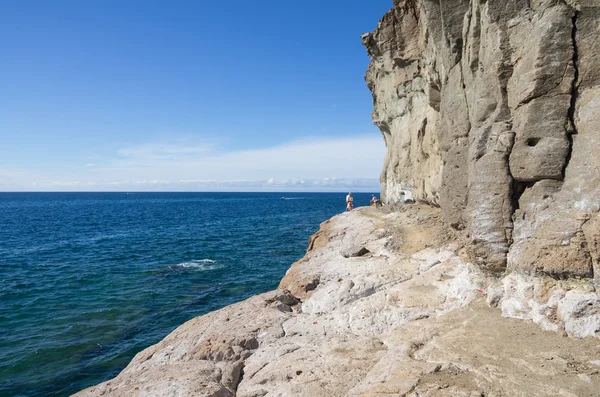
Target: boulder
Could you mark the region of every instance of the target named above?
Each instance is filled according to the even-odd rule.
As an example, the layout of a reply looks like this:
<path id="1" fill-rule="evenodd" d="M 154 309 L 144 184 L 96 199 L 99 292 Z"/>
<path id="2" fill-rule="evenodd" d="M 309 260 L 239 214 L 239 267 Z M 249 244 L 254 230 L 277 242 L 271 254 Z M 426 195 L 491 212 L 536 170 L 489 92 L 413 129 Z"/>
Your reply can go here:
<path id="1" fill-rule="evenodd" d="M 370 252 L 367 248 L 359 246 L 355 246 L 340 252 L 341 255 L 346 258 L 356 257 L 360 257 L 365 255 L 369 253 Z"/>

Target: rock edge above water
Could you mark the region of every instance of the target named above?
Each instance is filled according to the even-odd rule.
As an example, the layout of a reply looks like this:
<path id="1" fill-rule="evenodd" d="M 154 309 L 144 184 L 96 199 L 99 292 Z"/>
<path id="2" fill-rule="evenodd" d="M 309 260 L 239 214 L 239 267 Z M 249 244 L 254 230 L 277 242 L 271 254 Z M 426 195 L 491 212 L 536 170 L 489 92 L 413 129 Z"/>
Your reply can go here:
<path id="1" fill-rule="evenodd" d="M 382 396 L 592 396 L 600 387 L 600 343 L 595 337 L 582 340 L 564 337 L 565 332 L 578 336 L 587 336 L 600 322 L 593 313 L 598 304 L 583 284 L 568 284 L 528 278 L 515 273 L 501 280 L 490 279 L 470 264 L 461 241 L 445 230 L 439 209 L 426 206 L 412 206 L 401 211 L 388 213 L 372 208 L 363 208 L 339 215 L 321 225 L 321 230 L 311 238 L 306 256 L 291 267 L 276 291 L 268 292 L 189 321 L 174 331 L 159 343 L 139 353 L 117 378 L 80 392 L 77 396 Z M 368 249 L 369 255 L 346 258 L 339 253 L 359 246 Z M 503 313 L 509 316 L 532 320 L 546 328 L 561 332 L 544 331 L 537 324 L 501 317 Z M 489 301 L 503 310 L 491 307 L 484 300 Z"/>

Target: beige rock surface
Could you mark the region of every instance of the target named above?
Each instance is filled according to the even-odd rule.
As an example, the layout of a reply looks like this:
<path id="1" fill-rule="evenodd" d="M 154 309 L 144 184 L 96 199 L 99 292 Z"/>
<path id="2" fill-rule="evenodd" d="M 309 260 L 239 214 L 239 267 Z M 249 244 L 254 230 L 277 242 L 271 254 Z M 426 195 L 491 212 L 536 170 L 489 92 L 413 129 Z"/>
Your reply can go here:
<path id="1" fill-rule="evenodd" d="M 80 392 L 78 396 L 383 396 L 592 396 L 600 385 L 600 343 L 597 339 L 575 340 L 522 321 L 500 318 L 512 305 L 539 305 L 555 306 L 552 329 L 582 337 L 600 323 L 600 303 L 590 291 L 578 285 L 547 286 L 545 291 L 528 294 L 528 282 L 506 281 L 506 288 L 499 285 L 496 303 L 503 311 L 486 306 L 484 300 L 489 280 L 469 263 L 461 242 L 453 238 L 443 225 L 441 211 L 435 207 L 415 205 L 393 212 L 371 208 L 363 208 L 342 214 L 323 224 L 321 229 L 311 240 L 306 257 L 291 267 L 278 290 L 263 294 L 187 322 L 157 344 L 139 353 L 121 374 L 114 379 Z M 365 247 L 370 252 L 360 257 L 344 257 L 341 252 L 358 246 Z M 530 309 L 519 312 L 523 318 L 542 323 L 539 317 L 533 320 Z M 316 279 L 320 280 L 310 290 L 301 287 Z M 300 292 L 301 300 L 289 293 L 292 288 Z"/>
<path id="2" fill-rule="evenodd" d="M 498 275 L 507 269 L 534 274 L 548 274 L 556 278 L 574 277 L 592 278 L 594 273 L 593 230 L 584 226 L 600 209 L 600 44 L 600 2 L 593 0 L 501 0 L 486 1 L 464 0 L 398 0 L 372 33 L 363 35 L 363 42 L 372 60 L 365 78 L 373 94 L 373 120 L 382 132 L 387 149 L 382 177 L 382 196 L 387 203 L 400 202 L 399 187 L 410 185 L 416 199 L 441 206 L 447 224 L 466 233 L 470 240 L 469 250 L 472 261 Z"/>

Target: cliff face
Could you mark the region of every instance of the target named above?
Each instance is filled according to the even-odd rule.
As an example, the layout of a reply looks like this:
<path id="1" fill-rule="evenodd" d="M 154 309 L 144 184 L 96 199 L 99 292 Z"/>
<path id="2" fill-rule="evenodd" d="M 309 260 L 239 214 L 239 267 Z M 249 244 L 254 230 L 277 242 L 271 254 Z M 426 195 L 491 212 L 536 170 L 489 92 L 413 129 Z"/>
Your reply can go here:
<path id="1" fill-rule="evenodd" d="M 363 36 L 363 42 L 372 60 L 365 79 L 373 95 L 373 120 L 382 132 L 387 148 L 382 177 L 382 196 L 387 203 L 400 202 L 400 187 L 410 184 L 415 199 L 440 206 L 446 223 L 468 236 L 471 260 L 491 272 L 500 273 L 508 269 L 534 274 L 545 274 L 557 278 L 600 278 L 600 75 L 600 0 L 395 0 L 395 7 L 383 17 L 376 30 Z"/>

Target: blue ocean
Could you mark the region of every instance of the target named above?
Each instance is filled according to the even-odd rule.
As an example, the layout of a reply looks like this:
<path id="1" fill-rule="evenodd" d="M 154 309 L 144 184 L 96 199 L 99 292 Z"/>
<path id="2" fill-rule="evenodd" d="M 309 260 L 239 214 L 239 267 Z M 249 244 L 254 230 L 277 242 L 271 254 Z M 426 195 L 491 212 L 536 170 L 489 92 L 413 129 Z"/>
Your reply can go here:
<path id="1" fill-rule="evenodd" d="M 309 236 L 318 230 L 319 224 L 345 209 L 345 193 L 0 193 L 0 396 L 66 396 L 117 375 L 139 351 L 159 341 L 175 328 L 187 320 L 276 287 L 290 265 L 304 255 Z M 355 194 L 356 205 L 367 205 L 371 194 Z"/>

